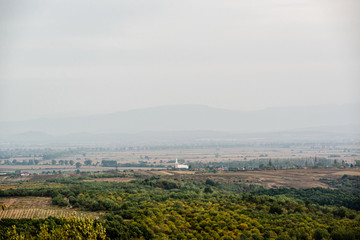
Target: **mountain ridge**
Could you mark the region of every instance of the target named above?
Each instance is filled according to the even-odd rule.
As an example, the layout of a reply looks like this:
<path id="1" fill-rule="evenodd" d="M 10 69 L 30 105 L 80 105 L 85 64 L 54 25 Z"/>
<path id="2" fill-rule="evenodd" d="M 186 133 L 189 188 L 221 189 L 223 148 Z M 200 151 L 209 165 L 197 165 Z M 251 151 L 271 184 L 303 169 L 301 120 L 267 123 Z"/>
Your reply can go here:
<path id="1" fill-rule="evenodd" d="M 135 133 L 149 131 L 210 131 L 241 132 L 245 133 L 254 132 L 271 132 L 314 127 L 335 126 L 356 124 L 360 123 L 359 105 L 353 105 L 328 105 L 305 107 L 279 108 L 251 111 L 237 111 L 211 107 L 204 105 L 177 105 L 156 107 L 123 111 L 105 114 L 101 114 L 69 118 L 41 119 L 22 121 L 0 122 L 0 135 L 10 135 L 19 134 L 27 132 L 42 132 L 53 135 L 64 135 L 82 132 L 97 134 L 124 133 Z"/>

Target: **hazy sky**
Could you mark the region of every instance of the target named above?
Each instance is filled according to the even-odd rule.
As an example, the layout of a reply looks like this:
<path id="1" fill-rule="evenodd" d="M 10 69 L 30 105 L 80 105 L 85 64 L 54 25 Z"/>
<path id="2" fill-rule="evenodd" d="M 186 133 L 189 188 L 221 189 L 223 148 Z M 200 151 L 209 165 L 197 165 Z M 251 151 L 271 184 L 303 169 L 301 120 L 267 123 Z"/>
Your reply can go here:
<path id="1" fill-rule="evenodd" d="M 354 0 L 205 0 L 105 0 L 92 1 L 88 0 L 0 0 L 0 120 L 18 120 L 52 116 L 66 116 L 110 112 L 161 105 L 182 104 L 201 104 L 235 110 L 251 110 L 272 107 L 306 105 L 360 103 L 360 0 Z"/>

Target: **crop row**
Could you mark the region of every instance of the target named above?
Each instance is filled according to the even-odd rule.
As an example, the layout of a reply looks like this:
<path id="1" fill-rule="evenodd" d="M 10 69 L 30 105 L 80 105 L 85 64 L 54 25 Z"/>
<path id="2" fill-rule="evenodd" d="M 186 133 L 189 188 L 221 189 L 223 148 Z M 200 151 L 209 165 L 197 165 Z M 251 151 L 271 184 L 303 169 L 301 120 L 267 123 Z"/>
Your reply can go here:
<path id="1" fill-rule="evenodd" d="M 66 209 L 38 209 L 35 208 L 31 209 L 7 209 L 4 211 L 0 211 L 0 219 L 5 218 L 19 219 L 20 218 L 45 218 L 49 216 L 60 217 L 65 217 L 67 218 L 72 216 L 73 215 L 80 218 L 84 217 L 97 218 L 98 214 L 93 212 L 89 212 L 77 211 Z"/>

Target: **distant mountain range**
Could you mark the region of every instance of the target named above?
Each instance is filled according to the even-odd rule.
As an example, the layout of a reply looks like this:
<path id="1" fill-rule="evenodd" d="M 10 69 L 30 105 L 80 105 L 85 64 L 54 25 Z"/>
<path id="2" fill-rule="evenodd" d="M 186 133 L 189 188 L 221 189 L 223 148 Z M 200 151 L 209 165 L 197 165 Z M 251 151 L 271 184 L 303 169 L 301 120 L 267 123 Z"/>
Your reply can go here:
<path id="1" fill-rule="evenodd" d="M 108 114 L 97 115 L 69 118 L 43 119 L 24 121 L 0 122 L 0 141 L 5 142 L 80 142 L 92 142 L 96 143 L 107 142 L 125 142 L 140 141 L 144 142 L 152 140 L 167 141 L 166 139 L 180 139 L 184 141 L 198 139 L 210 139 L 269 138 L 279 136 L 289 133 L 304 137 L 304 133 L 319 134 L 323 137 L 336 136 L 359 136 L 360 114 L 360 105 L 330 105 L 306 107 L 277 108 L 255 111 L 234 111 L 199 105 L 175 105 L 125 111 Z"/>

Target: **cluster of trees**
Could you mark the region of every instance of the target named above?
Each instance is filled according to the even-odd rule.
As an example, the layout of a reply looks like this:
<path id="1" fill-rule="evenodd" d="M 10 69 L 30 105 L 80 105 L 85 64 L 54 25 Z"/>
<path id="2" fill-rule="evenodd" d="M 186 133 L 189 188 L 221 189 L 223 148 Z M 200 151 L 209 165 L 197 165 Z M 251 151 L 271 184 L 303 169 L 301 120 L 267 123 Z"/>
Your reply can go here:
<path id="1" fill-rule="evenodd" d="M 78 154 L 81 152 L 80 149 L 74 149 L 70 148 L 68 149 L 59 151 L 54 149 L 45 149 L 44 153 L 42 155 L 43 160 L 47 160 L 56 159 L 58 158 L 71 156 L 77 154 Z"/>
<path id="2" fill-rule="evenodd" d="M 106 212 L 101 218 L 86 225 L 89 230 L 88 234 L 95 234 L 96 238 L 86 238 L 94 239 L 116 239 L 299 239 L 360 239 L 360 191 L 355 189 L 349 190 L 333 190 L 317 188 L 309 189 L 267 189 L 262 187 L 240 183 L 218 181 L 207 179 L 203 181 L 167 179 L 156 177 L 140 179 L 125 183 L 103 182 L 86 182 L 82 180 L 100 177 L 127 177 L 128 173 L 114 174 L 84 175 L 46 180 L 45 183 L 57 183 L 64 187 L 58 188 L 8 189 L 0 191 L 0 196 L 51 196 L 53 204 L 61 206 L 71 206 L 77 209 Z M 70 239 L 62 236 L 61 233 L 66 233 L 70 236 L 83 236 L 81 221 L 91 221 L 84 220 L 48 218 L 50 219 L 22 219 L 16 220 L 4 219 L 0 220 L 0 239 L 6 239 L 10 236 L 29 236 L 35 239 Z"/>
<path id="3" fill-rule="evenodd" d="M 38 165 L 40 161 L 37 159 L 32 159 L 19 161 L 16 159 L 10 160 L 6 159 L 8 160 L 4 160 L 4 165 Z"/>
<path id="4" fill-rule="evenodd" d="M 42 155 L 46 152 L 48 152 L 48 148 L 43 149 L 39 148 L 28 148 L 30 149 L 24 148 L 10 148 L 8 149 L 0 149 L 0 159 L 20 158 L 24 158 L 23 157 L 27 158 L 42 157 Z"/>
<path id="5" fill-rule="evenodd" d="M 74 216 L 68 219 L 64 218 L 59 218 L 49 217 L 45 219 L 6 219 L 6 222 L 2 220 L 0 226 L 0 239 L 16 240 L 35 239 L 44 240 L 75 239 L 106 240 L 106 230 L 102 224 L 89 218 L 78 218 Z"/>
<path id="6" fill-rule="evenodd" d="M 359 189 L 360 191 L 360 176 L 353 176 L 344 174 L 341 178 L 337 179 L 325 179 L 327 178 L 320 179 L 321 181 L 334 188 L 349 189 Z"/>
<path id="7" fill-rule="evenodd" d="M 127 226 L 132 225 L 141 231 L 140 236 L 144 236 L 148 239 L 154 238 L 159 239 L 324 239 L 355 239 L 359 238 L 360 225 L 356 220 L 331 213 L 332 209 L 315 206 L 305 206 L 289 199 L 279 199 L 262 196 L 241 196 L 237 195 L 223 196 L 208 194 L 207 199 L 197 200 L 178 200 L 172 199 L 160 202 L 142 202 L 139 207 L 126 206 L 121 210 L 111 214 L 107 219 L 106 226 L 108 236 L 115 239 L 120 237 L 115 229 L 110 226 L 124 226 L 123 219 L 127 219 Z M 131 231 L 126 233 L 128 237 L 138 238 Z M 359 217 L 356 214 L 349 217 Z M 139 236 L 139 231 L 134 232 Z"/>
<path id="8" fill-rule="evenodd" d="M 322 205 L 344 206 L 350 209 L 360 210 L 360 190 L 346 190 L 340 189 L 330 190 L 332 189 L 317 188 L 301 189 L 289 188 L 267 189 L 258 189 L 252 193 L 259 195 L 279 196 L 283 195 L 295 199 L 301 200 L 307 204 L 313 203 L 317 204 Z"/>
<path id="9" fill-rule="evenodd" d="M 102 160 L 101 165 L 104 167 L 154 167 L 156 166 L 154 164 L 150 164 L 146 161 L 141 161 L 138 163 L 119 163 L 115 160 Z M 165 167 L 167 166 L 161 165 L 156 165 L 158 167 Z"/>
<path id="10" fill-rule="evenodd" d="M 312 168 L 340 167 L 342 168 L 349 167 L 355 167 L 360 166 L 360 161 L 356 161 L 356 165 L 351 165 L 347 164 L 343 161 L 336 159 L 320 158 L 314 157 L 316 158 L 291 158 L 287 159 L 271 158 L 261 158 L 249 160 L 239 161 L 225 161 L 205 163 L 200 161 L 196 162 L 191 162 L 191 168 L 198 168 L 214 169 L 225 167 L 231 170 L 237 170 L 241 169 L 252 170 L 261 170 L 284 169 L 289 169 Z"/>
<path id="11" fill-rule="evenodd" d="M 118 165 L 117 161 L 113 160 L 102 160 L 101 165 L 104 167 L 117 167 L 117 163 Z"/>
<path id="12" fill-rule="evenodd" d="M 58 165 L 56 164 L 61 165 L 69 165 L 73 166 L 75 162 L 74 160 L 61 160 L 57 161 L 53 159 L 52 161 L 51 159 L 51 165 Z"/>
<path id="13" fill-rule="evenodd" d="M 83 165 L 79 162 L 75 162 L 74 160 L 61 160 L 57 161 L 53 159 L 52 161 L 51 159 L 51 165 L 68 165 L 73 166 L 75 163 L 76 168 L 78 169 Z M 90 160 L 85 161 L 85 164 L 86 166 L 91 165 L 92 160 Z M 90 161 L 90 165 L 89 162 Z"/>

